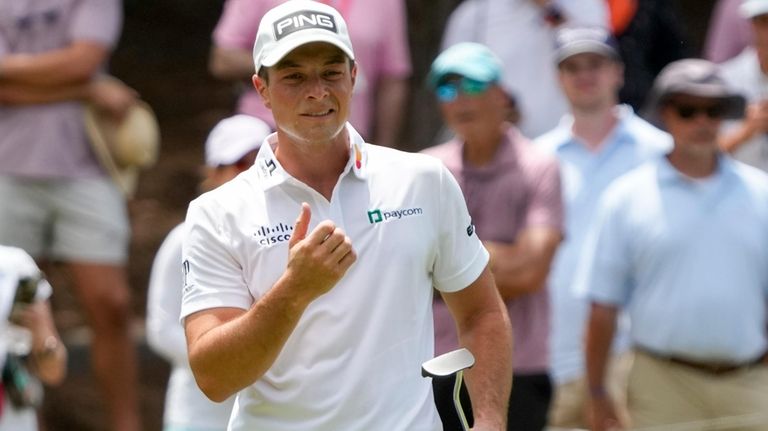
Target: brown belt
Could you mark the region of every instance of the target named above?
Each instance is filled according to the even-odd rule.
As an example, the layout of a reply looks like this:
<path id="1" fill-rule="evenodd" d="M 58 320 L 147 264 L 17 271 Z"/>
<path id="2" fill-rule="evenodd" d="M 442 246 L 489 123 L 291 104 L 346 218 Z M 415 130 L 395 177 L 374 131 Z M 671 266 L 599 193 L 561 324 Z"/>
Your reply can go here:
<path id="1" fill-rule="evenodd" d="M 657 353 L 641 347 L 635 346 L 636 350 L 644 353 L 656 359 L 667 362 L 692 368 L 710 374 L 717 375 L 721 375 L 730 373 L 764 363 L 768 360 L 768 351 L 767 351 L 754 360 L 742 363 L 728 363 L 726 362 L 714 363 L 695 361 L 674 356 L 670 356 Z"/>

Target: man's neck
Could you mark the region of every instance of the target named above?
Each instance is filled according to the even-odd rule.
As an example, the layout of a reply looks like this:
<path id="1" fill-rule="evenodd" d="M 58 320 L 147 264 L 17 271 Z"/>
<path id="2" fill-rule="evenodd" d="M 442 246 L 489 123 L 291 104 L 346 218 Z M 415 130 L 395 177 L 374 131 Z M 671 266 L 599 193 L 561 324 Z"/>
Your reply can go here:
<path id="1" fill-rule="evenodd" d="M 708 153 L 703 152 L 699 153 L 686 152 L 685 154 L 678 150 L 673 150 L 667 157 L 671 165 L 681 173 L 691 178 L 699 179 L 706 178 L 714 174 L 717 170 L 718 158 L 716 152 Z"/>
<path id="2" fill-rule="evenodd" d="M 311 143 L 305 142 L 297 144 L 290 138 L 285 136 L 281 137 L 278 131 L 278 144 L 274 154 L 282 166 L 290 175 L 312 188 L 322 195 L 330 202 L 333 190 L 349 159 L 349 137 L 345 129 L 333 141 L 320 143 Z"/>
<path id="3" fill-rule="evenodd" d="M 490 163 L 494 158 L 499 147 L 505 138 L 505 128 L 500 126 L 497 130 L 480 135 L 468 137 L 464 137 L 463 159 L 471 165 L 479 167 Z"/>
<path id="4" fill-rule="evenodd" d="M 768 76 L 768 50 L 764 48 L 755 47 L 755 51 L 760 69 L 763 75 Z"/>
<path id="5" fill-rule="evenodd" d="M 572 131 L 575 136 L 586 145 L 589 150 L 594 152 L 598 151 L 607 137 L 614 129 L 618 121 L 618 117 L 615 106 L 608 106 L 601 109 L 588 111 L 575 109 L 572 113 L 574 121 L 573 120 Z"/>

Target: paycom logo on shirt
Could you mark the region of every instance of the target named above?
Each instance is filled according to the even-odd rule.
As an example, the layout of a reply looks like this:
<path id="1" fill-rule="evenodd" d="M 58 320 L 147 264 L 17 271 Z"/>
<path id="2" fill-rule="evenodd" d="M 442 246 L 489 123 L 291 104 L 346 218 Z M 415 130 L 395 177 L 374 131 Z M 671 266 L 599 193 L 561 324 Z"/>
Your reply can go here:
<path id="1" fill-rule="evenodd" d="M 374 209 L 367 212 L 368 218 L 370 224 L 375 224 L 392 220 L 398 220 L 406 217 L 423 215 L 423 208 L 416 207 L 414 208 L 391 210 Z"/>

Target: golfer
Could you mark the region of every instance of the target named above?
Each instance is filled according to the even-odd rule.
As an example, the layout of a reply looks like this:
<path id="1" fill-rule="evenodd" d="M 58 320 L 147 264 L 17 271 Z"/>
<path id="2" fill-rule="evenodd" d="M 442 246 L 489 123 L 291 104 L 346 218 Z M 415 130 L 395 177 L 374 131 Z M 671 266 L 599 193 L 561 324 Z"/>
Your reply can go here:
<path id="1" fill-rule="evenodd" d="M 191 367 L 200 388 L 212 400 L 222 400 L 237 393 L 229 430 L 364 430 L 442 430 L 429 381 L 420 377 L 420 364 L 433 356 L 432 287 L 440 292 L 457 322 L 460 343 L 476 356 L 476 365 L 466 374 L 477 430 L 504 430 L 510 386 L 511 332 L 508 318 L 487 266 L 488 254 L 477 237 L 457 182 L 437 159 L 367 144 L 347 121 L 357 71 L 345 21 L 335 9 L 316 1 L 289 0 L 266 13 L 261 22 L 254 47 L 255 87 L 274 116 L 277 132 L 265 139 L 253 167 L 230 182 L 192 202 L 187 217 L 188 232 L 183 245 L 184 290 L 181 317 L 185 326 Z"/>

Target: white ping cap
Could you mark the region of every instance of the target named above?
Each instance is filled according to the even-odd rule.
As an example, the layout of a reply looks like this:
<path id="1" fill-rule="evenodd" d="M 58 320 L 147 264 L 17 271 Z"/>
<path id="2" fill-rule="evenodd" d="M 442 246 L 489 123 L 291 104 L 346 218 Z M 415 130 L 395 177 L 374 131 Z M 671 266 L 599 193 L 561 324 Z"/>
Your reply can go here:
<path id="1" fill-rule="evenodd" d="M 304 44 L 315 42 L 323 42 L 331 44 L 342 50 L 350 59 L 354 60 L 354 54 L 346 23 L 339 12 L 331 6 L 311 0 L 289 0 L 268 11 L 261 20 L 254 45 L 253 54 L 255 69 L 257 74 L 262 66 L 270 67 L 279 62 L 282 58 L 293 50 Z"/>
<path id="2" fill-rule="evenodd" d="M 768 14 L 768 0 L 744 0 L 740 6 L 741 15 L 748 19 L 751 19 L 757 16 L 761 15 Z"/>

